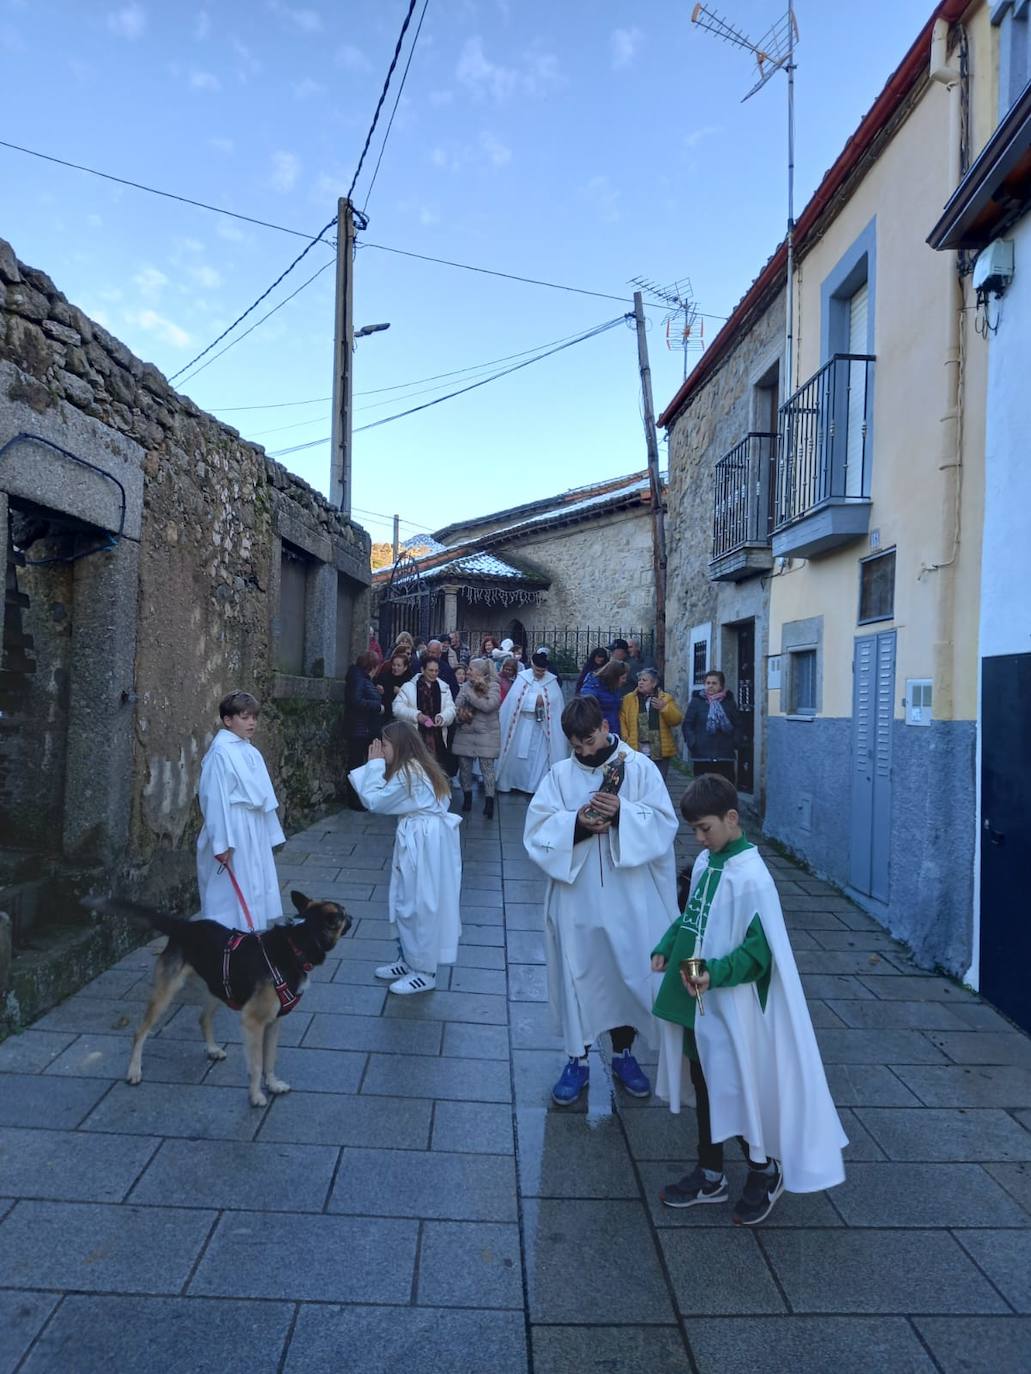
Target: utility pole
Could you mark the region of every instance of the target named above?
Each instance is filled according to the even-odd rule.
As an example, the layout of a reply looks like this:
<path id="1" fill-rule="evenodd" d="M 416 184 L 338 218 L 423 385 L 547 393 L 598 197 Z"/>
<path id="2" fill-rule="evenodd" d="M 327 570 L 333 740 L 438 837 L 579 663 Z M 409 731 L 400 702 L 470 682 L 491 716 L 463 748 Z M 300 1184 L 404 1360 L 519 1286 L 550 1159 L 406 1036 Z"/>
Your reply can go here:
<path id="1" fill-rule="evenodd" d="M 666 551 L 661 480 L 659 470 L 659 457 L 653 406 L 651 378 L 642 295 L 641 291 L 634 291 L 634 305 L 641 381 L 653 528 L 653 561 L 656 609 L 655 628 L 655 653 L 656 665 L 661 675 L 665 670 L 666 624 Z"/>
<path id="2" fill-rule="evenodd" d="M 334 359 L 330 498 L 333 505 L 346 515 L 350 517 L 352 501 L 352 363 L 354 348 L 353 317 L 353 273 L 355 228 L 352 204 L 348 198 L 339 198 L 338 203 Z"/>
<path id="3" fill-rule="evenodd" d="M 399 557 L 399 528 L 400 518 L 398 514 L 393 515 L 393 534 L 392 543 L 393 563 L 396 564 Z"/>

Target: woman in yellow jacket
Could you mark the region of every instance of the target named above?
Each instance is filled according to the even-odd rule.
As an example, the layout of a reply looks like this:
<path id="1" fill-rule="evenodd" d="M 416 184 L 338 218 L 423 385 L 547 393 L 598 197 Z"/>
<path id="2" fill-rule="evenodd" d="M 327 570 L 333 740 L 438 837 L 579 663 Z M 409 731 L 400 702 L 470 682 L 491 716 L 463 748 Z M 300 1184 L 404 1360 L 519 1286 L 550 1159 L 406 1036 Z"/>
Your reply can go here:
<path id="1" fill-rule="evenodd" d="M 651 757 L 665 779 L 668 771 L 669 761 L 677 752 L 673 731 L 683 720 L 682 712 L 673 697 L 659 688 L 657 671 L 646 667 L 638 675 L 636 689 L 623 698 L 620 713 L 620 737 L 635 750 Z"/>

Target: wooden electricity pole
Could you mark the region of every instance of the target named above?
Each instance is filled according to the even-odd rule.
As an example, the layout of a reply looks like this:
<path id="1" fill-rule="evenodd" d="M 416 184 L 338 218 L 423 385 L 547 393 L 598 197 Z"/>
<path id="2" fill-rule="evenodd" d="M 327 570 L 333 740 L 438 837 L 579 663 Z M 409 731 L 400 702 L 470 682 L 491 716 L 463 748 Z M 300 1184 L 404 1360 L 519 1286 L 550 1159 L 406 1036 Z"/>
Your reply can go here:
<path id="1" fill-rule="evenodd" d="M 352 363 L 354 347 L 353 316 L 353 275 L 355 227 L 351 201 L 341 197 L 338 202 L 336 292 L 331 461 L 331 502 L 344 513 L 350 517 L 352 501 Z"/>
<path id="2" fill-rule="evenodd" d="M 661 675 L 665 672 L 666 626 L 666 553 L 662 487 L 659 469 L 659 456 L 655 422 L 642 293 L 638 290 L 634 294 L 634 304 L 643 405 L 643 415 L 647 452 L 653 528 L 653 562 L 655 589 L 655 662 Z"/>

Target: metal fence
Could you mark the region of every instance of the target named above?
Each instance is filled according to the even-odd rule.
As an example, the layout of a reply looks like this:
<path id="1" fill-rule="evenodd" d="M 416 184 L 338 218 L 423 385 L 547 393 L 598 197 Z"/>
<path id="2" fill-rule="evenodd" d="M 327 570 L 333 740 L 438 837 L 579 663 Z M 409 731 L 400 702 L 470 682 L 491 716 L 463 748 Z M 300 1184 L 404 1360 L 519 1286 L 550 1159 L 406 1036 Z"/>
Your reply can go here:
<path id="1" fill-rule="evenodd" d="M 640 628 L 603 626 L 563 627 L 540 625 L 526 627 L 524 651 L 527 657 L 539 646 L 547 647 L 553 668 L 562 675 L 578 675 L 592 650 L 599 647 L 608 649 L 615 639 L 636 640 L 646 663 L 654 660 L 655 636 L 654 628 Z"/>
<path id="2" fill-rule="evenodd" d="M 773 521 L 774 466 L 776 461 L 778 435 L 770 433 L 752 432 L 716 463 L 714 477 L 714 501 L 712 559 L 716 560 L 743 546 L 769 544 Z"/>
<path id="3" fill-rule="evenodd" d="M 837 354 L 805 383 L 780 409 L 781 441 L 777 473 L 776 528 L 797 520 L 825 501 L 864 500 L 868 492 L 874 356 Z"/>

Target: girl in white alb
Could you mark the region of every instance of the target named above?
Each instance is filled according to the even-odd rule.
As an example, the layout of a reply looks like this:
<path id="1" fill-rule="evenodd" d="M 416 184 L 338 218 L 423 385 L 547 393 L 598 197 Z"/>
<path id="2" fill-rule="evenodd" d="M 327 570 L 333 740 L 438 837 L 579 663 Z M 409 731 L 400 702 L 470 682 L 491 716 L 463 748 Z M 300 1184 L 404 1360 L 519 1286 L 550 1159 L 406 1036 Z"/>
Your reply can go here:
<path id="1" fill-rule="evenodd" d="M 278 804 L 263 756 L 252 743 L 260 705 L 250 693 L 234 692 L 225 697 L 218 707 L 222 723 L 202 761 L 198 793 L 204 823 L 197 841 L 197 866 L 202 916 L 232 929 L 262 931 L 283 916 L 282 901 L 272 848 L 286 841 L 278 816 Z"/>
<path id="2" fill-rule="evenodd" d="M 412 726 L 398 720 L 384 728 L 382 740 L 372 742 L 368 764 L 349 773 L 350 783 L 369 812 L 398 816 L 389 893 L 389 919 L 396 925 L 401 957 L 397 962 L 377 968 L 376 977 L 391 980 L 389 991 L 403 996 L 435 989 L 437 965 L 455 963 L 461 928 L 459 912 L 462 875 L 461 851 L 458 830 L 462 818 L 450 812 L 451 786 L 447 778 Z"/>

